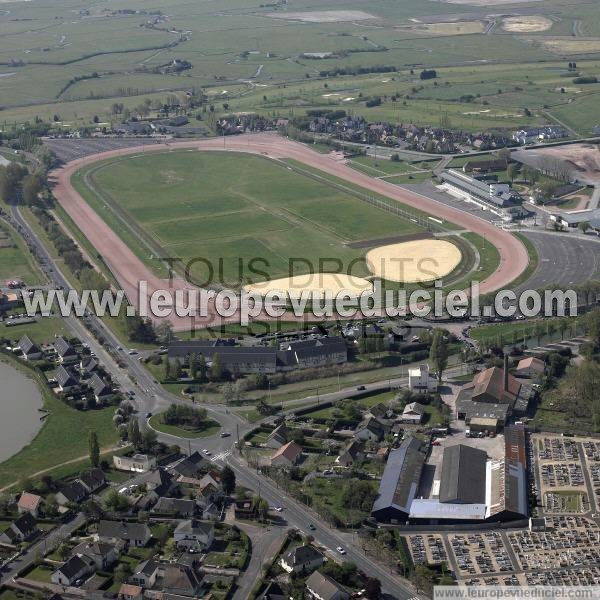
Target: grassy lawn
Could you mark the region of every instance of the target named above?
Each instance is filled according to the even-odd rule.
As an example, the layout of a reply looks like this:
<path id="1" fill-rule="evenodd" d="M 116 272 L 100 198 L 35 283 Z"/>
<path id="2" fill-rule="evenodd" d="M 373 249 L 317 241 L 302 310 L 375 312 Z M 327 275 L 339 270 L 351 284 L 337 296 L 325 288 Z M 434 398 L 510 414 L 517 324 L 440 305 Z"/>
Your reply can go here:
<path id="1" fill-rule="evenodd" d="M 15 340 L 19 340 L 22 336 L 26 335 L 33 339 L 37 344 L 47 343 L 51 343 L 57 335 L 71 335 L 70 331 L 61 317 L 55 317 L 51 316 L 47 317 L 38 316 L 36 323 L 29 323 L 8 327 L 4 325 L 0 325 L 0 336 Z"/>
<path id="2" fill-rule="evenodd" d="M 363 254 L 363 250 L 346 247 L 345 242 L 416 232 L 420 230 L 415 224 L 371 207 L 354 196 L 329 185 L 326 180 L 319 181 L 263 158 L 241 154 L 196 153 L 177 151 L 114 160 L 93 165 L 76 173 L 72 180 L 74 185 L 141 259 L 158 272 L 163 269 L 150 255 L 178 257 L 185 263 L 194 257 L 209 257 L 218 273 L 219 282 L 239 283 L 238 257 L 247 265 L 250 259 L 257 257 L 263 260 L 254 273 L 245 268 L 242 278 L 258 281 L 265 279 L 264 271 L 271 279 L 289 275 L 288 257 L 298 255 L 298 248 L 302 248 L 302 256 L 317 266 L 321 257 L 338 258 L 346 265 Z M 206 265 L 192 265 L 191 275 L 198 281 L 205 281 L 209 274 Z M 358 276 L 369 274 L 366 266 L 360 262 L 351 273 Z M 294 274 L 306 272 L 306 265 L 298 264 Z M 137 224 L 127 227 L 122 219 Z M 244 222 L 244 229 L 240 231 L 239 222 Z"/>
<path id="3" fill-rule="evenodd" d="M 150 418 L 149 423 L 154 429 L 160 432 L 171 435 L 188 439 L 202 438 L 212 436 L 220 430 L 220 424 L 212 420 L 207 420 L 202 428 L 198 429 L 188 429 L 172 425 L 168 425 L 161 422 L 161 415 L 155 415 Z"/>
<path id="4" fill-rule="evenodd" d="M 22 239 L 12 228 L 3 222 L 0 222 L 0 282 L 4 283 L 5 280 L 16 279 L 22 280 L 28 285 L 43 283 L 45 279 L 34 260 Z M 10 244 L 10 246 L 4 247 L 5 244 Z"/>
<path id="5" fill-rule="evenodd" d="M 26 575 L 26 579 L 32 579 L 32 580 L 44 583 L 51 583 L 51 576 L 54 570 L 49 567 L 42 565 L 36 567 Z"/>
<path id="6" fill-rule="evenodd" d="M 523 233 L 516 232 L 514 235 L 522 241 L 526 248 L 529 258 L 529 262 L 524 272 L 510 284 L 513 288 L 525 282 L 533 275 L 537 268 L 539 263 L 539 256 L 533 243 Z"/>
<path id="7" fill-rule="evenodd" d="M 96 431 L 101 449 L 116 444 L 117 434 L 112 419 L 114 408 L 110 407 L 92 411 L 78 411 L 71 408 L 55 397 L 45 384 L 40 376 L 33 375 L 40 388 L 44 401 L 44 406 L 50 413 L 43 426 L 32 442 L 15 455 L 0 465 L 0 487 L 13 483 L 42 470 L 50 468 L 88 453 L 88 439 L 90 431 Z M 10 359 L 18 368 L 25 369 L 25 367 Z M 27 369 L 26 374 L 32 374 Z"/>

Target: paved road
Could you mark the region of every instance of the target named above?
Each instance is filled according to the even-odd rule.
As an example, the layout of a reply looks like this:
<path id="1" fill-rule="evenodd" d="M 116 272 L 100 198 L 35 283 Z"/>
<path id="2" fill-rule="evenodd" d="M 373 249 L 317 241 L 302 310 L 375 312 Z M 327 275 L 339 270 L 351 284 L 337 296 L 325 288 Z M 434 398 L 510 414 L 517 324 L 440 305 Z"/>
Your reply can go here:
<path id="1" fill-rule="evenodd" d="M 249 468 L 238 458 L 233 456 L 232 449 L 236 437 L 222 438 L 218 435 L 203 439 L 185 440 L 160 434 L 158 438 L 171 444 L 177 442 L 193 451 L 208 449 L 216 463 L 229 463 L 235 471 L 238 482 L 258 491 L 271 503 L 280 504 L 285 499 L 286 507 L 286 518 L 290 526 L 305 530 L 309 522 L 314 522 L 317 527 L 315 539 L 326 548 L 333 549 L 340 544 L 348 550 L 345 558 L 356 563 L 360 569 L 381 579 L 384 591 L 398 598 L 408 598 L 415 595 L 399 578 L 388 573 L 385 569 L 364 555 L 345 534 L 332 530 L 307 508 L 289 499 L 268 479 Z M 141 420 L 145 421 L 145 412 L 160 410 L 173 402 L 190 404 L 186 400 L 165 392 L 135 357 L 124 354 L 120 357 L 126 365 L 126 370 L 120 369 L 111 355 L 97 341 L 76 317 L 66 317 L 65 320 L 79 338 L 89 344 L 105 367 L 122 386 L 123 391 L 134 390 L 136 404 Z M 16 207 L 13 207 L 11 215 L 19 230 L 29 244 L 34 247 L 36 255 L 44 260 L 47 266 L 52 265 L 51 270 L 46 266 L 46 272 L 53 285 L 70 289 L 69 282 L 61 271 L 57 268 L 47 250 L 33 232 Z M 223 406 L 205 405 L 211 416 L 220 422 L 223 427 L 234 433 L 239 425 L 240 435 L 257 425 L 250 425 Z M 90 323 L 101 332 L 108 345 L 116 348 L 121 343 L 107 327 L 97 317 L 91 316 Z M 305 401 L 320 401 L 331 400 L 361 393 L 355 387 L 318 397 L 306 397 Z M 365 385 L 366 390 L 375 390 L 389 387 L 389 380 Z M 71 531 L 67 525 L 60 530 L 65 537 L 79 525 L 73 524 Z M 11 566 L 11 573 L 24 567 L 25 563 L 20 561 Z M 405 378 L 391 379 L 392 385 L 405 383 Z"/>
<path id="2" fill-rule="evenodd" d="M 39 540 L 30 546 L 26 552 L 11 563 L 0 575 L 0 585 L 9 581 L 20 572 L 33 563 L 41 556 L 56 549 L 64 540 L 69 538 L 73 531 L 85 523 L 86 519 L 84 513 L 79 513 L 69 522 L 61 525 Z"/>

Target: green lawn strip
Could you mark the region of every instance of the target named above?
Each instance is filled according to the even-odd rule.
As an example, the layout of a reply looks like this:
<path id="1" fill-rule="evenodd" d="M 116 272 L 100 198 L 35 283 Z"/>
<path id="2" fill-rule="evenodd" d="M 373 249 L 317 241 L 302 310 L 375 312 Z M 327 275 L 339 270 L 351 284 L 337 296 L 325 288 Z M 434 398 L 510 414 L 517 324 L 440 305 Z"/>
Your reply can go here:
<path id="1" fill-rule="evenodd" d="M 13 366 L 22 370 L 36 381 L 42 394 L 45 408 L 50 414 L 45 420 L 42 428 L 31 442 L 14 456 L 0 464 L 0 488 L 48 468 L 87 454 L 89 431 L 95 431 L 101 448 L 111 447 L 117 442 L 118 436 L 112 420 L 114 412 L 113 407 L 90 411 L 78 411 L 69 407 L 54 396 L 44 381 L 42 375 L 28 368 L 10 357 L 2 356 L 10 361 Z"/>
<path id="2" fill-rule="evenodd" d="M 11 279 L 21 279 L 28 285 L 43 283 L 46 279 L 23 240 L 13 228 L 3 221 L 0 221 L 0 232 L 8 236 L 6 240 L 14 245 L 14 247 L 0 247 L 0 281 Z"/>
<path id="3" fill-rule="evenodd" d="M 218 432 L 221 428 L 220 424 L 212 420 L 206 420 L 206 421 L 201 429 L 189 429 L 177 426 L 164 424 L 161 420 L 161 415 L 153 415 L 149 421 L 150 426 L 156 430 L 163 433 L 189 439 L 203 438 L 211 436 Z"/>
<path id="4" fill-rule="evenodd" d="M 542 337 L 547 335 L 547 327 L 551 321 L 554 325 L 563 318 L 552 318 L 545 319 L 527 320 L 483 325 L 472 328 L 469 333 L 471 337 L 480 343 L 486 343 L 495 342 L 501 336 L 505 344 L 512 343 L 519 343 L 531 338 L 537 338 L 536 327 L 539 322 L 545 328 L 540 335 Z M 575 317 L 569 320 L 572 328 L 577 326 L 577 321 Z M 554 330 L 553 335 L 558 339 L 562 338 L 560 332 Z M 569 335 L 570 330 L 566 330 L 565 336 Z"/>
<path id="5" fill-rule="evenodd" d="M 472 281 L 477 281 L 481 282 L 495 272 L 500 263 L 500 256 L 496 247 L 481 236 L 472 232 L 468 232 L 460 235 L 469 242 L 474 245 L 479 254 L 480 258 L 479 266 L 478 270 L 472 273 L 463 279 L 452 284 L 452 289 L 459 289 L 468 287 Z"/>
<path id="6" fill-rule="evenodd" d="M 70 329 L 66 325 L 64 320 L 60 317 L 48 316 L 49 317 L 38 316 L 36 323 L 26 323 L 8 327 L 4 325 L 0 325 L 0 337 L 5 337 L 15 340 L 19 340 L 22 336 L 27 335 L 38 344 L 47 343 L 52 343 L 56 335 L 71 335 Z"/>

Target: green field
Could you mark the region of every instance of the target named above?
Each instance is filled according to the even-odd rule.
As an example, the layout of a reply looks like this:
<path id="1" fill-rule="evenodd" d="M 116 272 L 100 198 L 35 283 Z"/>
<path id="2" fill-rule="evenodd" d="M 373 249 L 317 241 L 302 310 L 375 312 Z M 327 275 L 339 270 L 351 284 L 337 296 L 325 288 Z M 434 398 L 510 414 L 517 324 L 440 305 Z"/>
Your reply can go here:
<path id="1" fill-rule="evenodd" d="M 24 281 L 28 285 L 42 283 L 44 279 L 25 244 L 15 231 L 4 222 L 0 222 L 0 282 L 11 279 L 19 279 Z"/>
<path id="2" fill-rule="evenodd" d="M 75 174 L 73 184 L 141 259 L 160 273 L 162 265 L 149 257 L 161 251 L 163 257 L 180 259 L 185 263 L 199 257 L 211 261 L 216 275 L 223 273 L 216 282 L 234 286 L 240 282 L 239 259 L 243 264 L 243 282 L 265 280 L 265 275 L 248 273 L 249 262 L 255 258 L 254 267 L 273 279 L 290 275 L 289 258 L 308 259 L 317 271 L 334 269 L 320 266 L 320 259 L 341 260 L 345 271 L 353 261 L 363 256 L 365 250 L 346 247 L 348 242 L 409 234 L 422 231 L 416 224 L 374 208 L 355 197 L 323 182 L 288 169 L 285 165 L 259 157 L 245 155 L 182 151 L 126 158 L 97 164 Z M 202 263 L 192 266 L 191 273 L 196 281 L 205 282 L 208 272 Z M 369 275 L 363 262 L 352 267 L 351 274 L 358 276 Z M 291 274 L 308 273 L 306 264 L 298 262 Z M 138 223 L 142 231 L 126 226 L 126 222 Z"/>
<path id="3" fill-rule="evenodd" d="M 194 439 L 212 436 L 220 430 L 220 425 L 217 421 L 208 420 L 205 422 L 203 427 L 199 429 L 192 429 L 184 428 L 172 425 L 168 425 L 163 423 L 160 415 L 155 415 L 150 418 L 149 423 L 152 428 L 163 433 L 187 439 Z"/>
<path id="4" fill-rule="evenodd" d="M 580 71 L 594 73 L 599 55 L 600 24 L 596 3 L 580 1 L 565 4 L 557 0 L 534 3 L 531 12 L 552 17 L 551 29 L 540 32 L 506 32 L 501 18 L 491 19 L 488 6 L 457 6 L 443 2 L 368 0 L 345 2 L 325 0 L 317 4 L 319 11 L 337 11 L 329 22 L 301 21 L 288 13 L 318 10 L 307 0 L 295 0 L 293 6 L 283 2 L 249 3 L 245 0 L 229 0 L 216 11 L 214 3 L 167 0 L 157 7 L 137 0 L 116 0 L 105 6 L 82 0 L 60 5 L 36 0 L 11 3 L 10 10 L 0 11 L 0 94 L 5 124 L 40 118 L 76 125 L 91 124 L 95 115 L 104 123 L 115 119 L 110 105 L 117 100 L 133 111 L 145 98 L 164 102 L 169 93 L 203 89 L 218 115 L 226 102 L 233 111 L 256 110 L 264 114 L 298 115 L 313 107 L 341 105 L 372 120 L 387 119 L 435 125 L 441 113 L 447 113 L 455 127 L 478 130 L 488 127 L 508 127 L 552 121 L 553 110 L 547 115 L 544 107 L 560 106 L 574 127 L 589 130 L 593 116 L 593 102 L 582 102 L 586 110 L 573 111 L 568 103 L 592 90 L 574 90 L 569 79 L 560 79 L 566 63 L 576 57 Z M 370 69 L 390 65 L 397 69 L 395 73 L 357 74 L 329 78 L 325 89 L 323 71 Z M 418 79 L 421 67 L 434 67 L 440 71 L 438 85 Z M 189 61 L 191 68 L 176 74 L 161 69 L 175 58 Z M 364 11 L 369 19 L 363 21 L 343 16 L 347 9 Z M 380 94 L 384 100 L 380 107 L 366 108 L 365 98 Z M 310 53 L 331 53 L 318 60 L 309 58 Z M 464 22 L 453 23 L 456 13 L 463 13 Z M 534 111 L 531 116 L 524 116 L 524 107 Z"/>

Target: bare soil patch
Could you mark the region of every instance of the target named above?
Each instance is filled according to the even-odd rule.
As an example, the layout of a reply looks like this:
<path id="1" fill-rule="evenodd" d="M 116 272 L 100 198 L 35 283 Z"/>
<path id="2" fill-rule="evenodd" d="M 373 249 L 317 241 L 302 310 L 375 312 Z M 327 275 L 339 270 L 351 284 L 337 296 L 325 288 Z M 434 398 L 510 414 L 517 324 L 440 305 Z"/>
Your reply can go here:
<path id="1" fill-rule="evenodd" d="M 574 144 L 569 145 L 553 147 L 536 150 L 537 154 L 562 160 L 572 165 L 577 171 L 591 180 L 600 181 L 600 151 L 595 145 L 587 144 Z"/>
<path id="2" fill-rule="evenodd" d="M 502 28 L 506 31 L 518 33 L 530 33 L 548 31 L 554 23 L 546 17 L 539 15 L 534 15 L 532 16 L 520 16 L 508 17 L 502 20 Z"/>
<path id="3" fill-rule="evenodd" d="M 444 36 L 461 35 L 474 34 L 483 32 L 485 28 L 483 21 L 475 20 L 473 21 L 439 22 L 435 23 L 417 23 L 406 26 L 397 27 L 397 29 L 414 33 L 421 33 Z"/>
<path id="4" fill-rule="evenodd" d="M 270 13 L 266 16 L 277 19 L 290 20 L 298 20 L 303 22 L 320 23 L 330 23 L 368 20 L 378 18 L 373 15 L 363 11 L 357 10 L 334 10 L 330 11 L 318 11 L 286 12 Z"/>
<path id="5" fill-rule="evenodd" d="M 589 38 L 585 39 L 579 38 L 561 37 L 551 38 L 542 36 L 537 38 L 529 38 L 528 41 L 533 44 L 540 44 L 547 50 L 553 53 L 561 55 L 574 54 L 586 54 L 600 52 L 600 38 Z"/>

